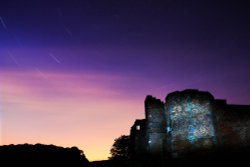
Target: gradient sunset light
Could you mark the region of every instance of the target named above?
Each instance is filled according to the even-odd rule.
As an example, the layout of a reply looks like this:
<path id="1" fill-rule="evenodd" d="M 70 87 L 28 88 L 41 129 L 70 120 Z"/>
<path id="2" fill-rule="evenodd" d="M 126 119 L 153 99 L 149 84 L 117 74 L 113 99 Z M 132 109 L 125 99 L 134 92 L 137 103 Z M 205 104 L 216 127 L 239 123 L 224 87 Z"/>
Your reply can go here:
<path id="1" fill-rule="evenodd" d="M 69 0 L 55 1 L 46 0 L 26 1 L 11 0 L 0 2 L 0 138 L 1 145 L 30 143 L 53 144 L 58 146 L 69 147 L 75 146 L 83 150 L 89 161 L 106 159 L 110 156 L 109 151 L 115 139 L 122 135 L 128 135 L 132 124 L 137 119 L 144 118 L 144 99 L 148 94 L 164 99 L 168 93 L 178 90 L 190 89 L 198 89 L 211 92 L 218 99 L 227 99 L 228 103 L 237 104 L 250 104 L 250 55 L 250 36 L 249 11 L 245 3 L 226 1 L 174 1 L 132 0 L 122 1 L 112 0 L 108 1 L 94 0 Z"/>

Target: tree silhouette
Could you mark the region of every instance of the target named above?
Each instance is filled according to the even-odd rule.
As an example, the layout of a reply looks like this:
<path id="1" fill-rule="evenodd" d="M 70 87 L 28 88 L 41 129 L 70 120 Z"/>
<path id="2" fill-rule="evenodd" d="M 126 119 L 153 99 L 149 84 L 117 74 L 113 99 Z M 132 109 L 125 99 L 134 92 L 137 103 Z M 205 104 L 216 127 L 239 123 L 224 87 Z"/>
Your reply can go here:
<path id="1" fill-rule="evenodd" d="M 130 136 L 122 135 L 120 137 L 115 139 L 111 149 L 110 152 L 111 156 L 110 159 L 128 159 L 130 156 Z"/>

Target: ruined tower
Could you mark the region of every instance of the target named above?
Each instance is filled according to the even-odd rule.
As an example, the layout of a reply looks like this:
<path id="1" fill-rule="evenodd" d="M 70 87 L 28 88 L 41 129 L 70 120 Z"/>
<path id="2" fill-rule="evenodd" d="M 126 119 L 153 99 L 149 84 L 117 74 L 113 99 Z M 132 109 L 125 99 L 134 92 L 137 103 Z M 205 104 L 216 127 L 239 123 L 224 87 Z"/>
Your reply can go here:
<path id="1" fill-rule="evenodd" d="M 147 150 L 149 154 L 157 155 L 161 155 L 163 152 L 164 144 L 166 135 L 164 129 L 166 125 L 165 121 L 164 108 L 164 104 L 162 101 L 151 96 L 147 96 L 145 100 L 145 106 L 146 126 L 146 134 L 147 146 Z"/>
<path id="2" fill-rule="evenodd" d="M 196 90 L 186 90 L 181 92 L 175 92 L 170 94 L 166 97 L 165 110 L 167 120 L 168 138 L 168 149 L 172 154 L 173 156 L 177 156 L 183 153 L 194 149 L 209 148 L 213 147 L 216 143 L 216 137 L 214 127 L 212 111 L 213 96 L 207 92 L 200 92 Z"/>

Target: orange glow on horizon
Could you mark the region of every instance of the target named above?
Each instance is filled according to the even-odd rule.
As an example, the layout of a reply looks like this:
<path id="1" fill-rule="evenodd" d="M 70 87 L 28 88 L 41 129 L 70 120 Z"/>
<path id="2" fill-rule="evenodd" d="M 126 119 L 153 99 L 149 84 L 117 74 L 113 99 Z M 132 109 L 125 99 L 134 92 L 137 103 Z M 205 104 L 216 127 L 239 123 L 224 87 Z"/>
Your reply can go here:
<path id="1" fill-rule="evenodd" d="M 51 144 L 59 146 L 68 147 L 76 146 L 84 152 L 89 161 L 106 159 L 110 156 L 109 151 L 114 141 L 114 139 L 124 134 L 129 134 L 130 126 L 136 118 L 142 117 L 143 104 L 138 97 L 131 97 L 125 94 L 116 88 L 115 83 L 123 82 L 124 78 L 114 76 L 90 75 L 55 73 L 45 72 L 43 77 L 35 71 L 31 72 L 1 72 L 1 84 L 0 91 L 2 96 L 0 100 L 2 107 L 2 145 L 13 144 L 20 144 L 25 143 L 34 144 L 38 143 L 45 144 Z"/>

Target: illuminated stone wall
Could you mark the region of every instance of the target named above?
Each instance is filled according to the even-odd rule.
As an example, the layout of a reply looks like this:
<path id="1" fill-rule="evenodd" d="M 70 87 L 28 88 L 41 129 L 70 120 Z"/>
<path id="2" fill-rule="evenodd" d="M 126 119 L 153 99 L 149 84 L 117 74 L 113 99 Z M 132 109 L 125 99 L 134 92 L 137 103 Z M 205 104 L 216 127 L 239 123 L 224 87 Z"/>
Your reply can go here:
<path id="1" fill-rule="evenodd" d="M 209 93 L 205 92 L 197 92 L 192 90 L 192 91 L 175 92 L 167 96 L 165 105 L 167 117 L 168 141 L 169 149 L 174 156 L 177 156 L 183 152 L 189 151 L 194 149 L 203 148 L 210 148 L 216 143 L 216 139 L 212 115 L 212 104 L 213 97 Z"/>

